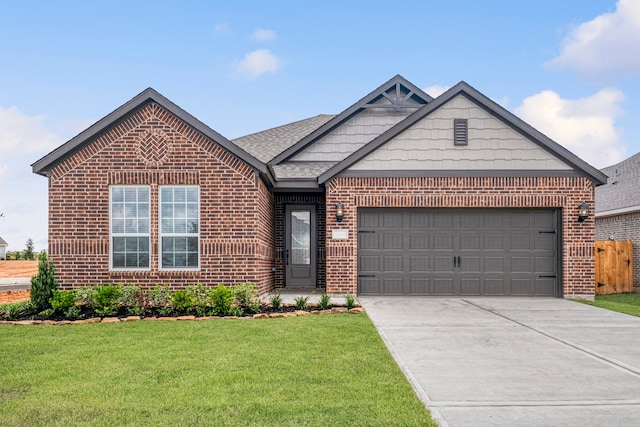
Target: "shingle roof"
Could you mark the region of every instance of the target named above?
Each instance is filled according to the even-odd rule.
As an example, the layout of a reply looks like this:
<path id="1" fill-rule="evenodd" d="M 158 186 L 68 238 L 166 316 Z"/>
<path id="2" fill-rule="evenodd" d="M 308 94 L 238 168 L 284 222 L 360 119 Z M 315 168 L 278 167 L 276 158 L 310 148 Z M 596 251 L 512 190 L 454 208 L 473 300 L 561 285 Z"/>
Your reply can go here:
<path id="1" fill-rule="evenodd" d="M 640 181 L 640 153 L 638 153 L 617 164 L 605 168 L 600 171 L 609 176 L 608 183 L 597 187 L 595 192 L 596 206 L 596 213 L 618 210 L 635 207 L 640 209 L 640 191 L 638 191 L 638 184 Z"/>
<path id="2" fill-rule="evenodd" d="M 339 162 L 286 162 L 281 164 L 272 166 L 277 179 L 314 179 Z"/>
<path id="3" fill-rule="evenodd" d="M 1 236 L 0 239 L 0 246 L 8 246 L 8 244 Z"/>
<path id="4" fill-rule="evenodd" d="M 232 142 L 263 162 L 269 162 L 276 156 L 321 126 L 334 117 L 334 115 L 321 114 L 316 116 L 273 128 L 241 137 L 232 140 Z"/>

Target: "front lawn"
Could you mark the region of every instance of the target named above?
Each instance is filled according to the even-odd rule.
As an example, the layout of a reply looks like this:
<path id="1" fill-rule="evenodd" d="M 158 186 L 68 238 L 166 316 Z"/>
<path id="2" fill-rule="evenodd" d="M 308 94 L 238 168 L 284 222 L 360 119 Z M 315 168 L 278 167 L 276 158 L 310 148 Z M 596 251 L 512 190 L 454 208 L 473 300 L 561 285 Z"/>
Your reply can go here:
<path id="1" fill-rule="evenodd" d="M 365 313 L 261 320 L 223 320 L 172 322 L 146 322 L 57 326 L 0 326 L 0 422 L 3 426 L 132 425 L 299 426 L 304 425 L 435 426 L 423 404 L 418 400 Z"/>
<path id="2" fill-rule="evenodd" d="M 585 303 L 607 309 L 640 317 L 640 294 L 630 293 L 623 293 L 621 294 L 616 294 L 597 296 L 595 297 L 595 301 L 584 301 Z"/>

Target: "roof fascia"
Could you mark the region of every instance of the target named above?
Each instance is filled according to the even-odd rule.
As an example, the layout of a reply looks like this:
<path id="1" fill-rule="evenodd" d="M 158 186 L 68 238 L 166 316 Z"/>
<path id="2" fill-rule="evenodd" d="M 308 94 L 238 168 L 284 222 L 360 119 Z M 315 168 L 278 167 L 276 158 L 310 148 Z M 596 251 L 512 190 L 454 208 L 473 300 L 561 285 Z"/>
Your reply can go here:
<path id="1" fill-rule="evenodd" d="M 609 210 L 607 211 L 595 212 L 595 218 L 601 218 L 620 215 L 633 213 L 640 212 L 640 205 L 636 206 L 632 206 L 623 208 Z"/>
<path id="2" fill-rule="evenodd" d="M 266 173 L 267 169 L 265 164 L 237 146 L 221 135 L 162 95 L 152 88 L 148 88 L 64 144 L 51 152 L 31 165 L 33 173 L 46 176 L 53 166 L 79 150 L 90 140 L 105 132 L 118 121 L 142 106 L 153 101 L 218 144 L 254 168 L 262 173 Z"/>
<path id="3" fill-rule="evenodd" d="M 398 74 L 362 98 L 339 114 L 334 117 L 314 131 L 272 159 L 271 163 L 278 164 L 289 159 L 299 152 L 336 127 L 363 108 L 367 104 L 380 95 L 380 93 L 387 90 L 393 85 L 399 83 L 411 90 L 416 95 L 422 98 L 429 103 L 434 99 L 429 95 Z"/>
<path id="4" fill-rule="evenodd" d="M 340 173 L 375 150 L 388 141 L 445 104 L 458 95 L 463 95 L 527 137 L 536 142 L 543 148 L 567 163 L 575 169 L 579 170 L 592 180 L 596 186 L 606 183 L 607 176 L 582 160 L 566 149 L 529 125 L 463 81 L 457 84 L 376 138 L 318 177 L 318 182 L 323 183 Z"/>

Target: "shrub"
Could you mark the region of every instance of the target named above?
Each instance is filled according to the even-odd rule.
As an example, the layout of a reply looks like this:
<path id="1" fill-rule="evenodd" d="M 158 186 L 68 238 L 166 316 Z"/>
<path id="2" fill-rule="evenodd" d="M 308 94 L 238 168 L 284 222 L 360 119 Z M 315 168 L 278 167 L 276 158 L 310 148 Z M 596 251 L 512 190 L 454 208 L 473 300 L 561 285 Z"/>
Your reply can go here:
<path id="1" fill-rule="evenodd" d="M 169 305 L 172 301 L 172 295 L 170 289 L 168 285 L 156 285 L 154 289 L 150 290 L 148 294 L 149 298 L 149 302 L 151 306 L 156 307 L 165 307 Z"/>
<path id="2" fill-rule="evenodd" d="M 273 309 L 273 310 L 277 310 L 281 309 L 282 304 L 282 300 L 281 296 L 277 291 L 276 293 L 270 294 L 269 297 L 270 304 Z"/>
<path id="3" fill-rule="evenodd" d="M 173 313 L 173 307 L 172 307 L 168 305 L 159 308 L 158 313 L 161 317 L 167 317 L 172 315 Z"/>
<path id="4" fill-rule="evenodd" d="M 211 300 L 212 308 L 214 314 L 223 315 L 229 313 L 234 300 L 234 295 L 232 289 L 222 284 L 220 284 L 210 292 L 210 296 Z"/>
<path id="5" fill-rule="evenodd" d="M 77 299 L 74 291 L 60 291 L 56 289 L 53 293 L 53 296 L 50 300 L 51 307 L 57 312 L 62 313 L 66 313 L 70 308 L 75 306 Z"/>
<path id="6" fill-rule="evenodd" d="M 91 286 L 84 286 L 86 287 L 75 288 L 74 291 L 77 299 L 77 303 L 81 305 L 88 306 L 94 306 L 94 295 L 97 287 Z"/>
<path id="7" fill-rule="evenodd" d="M 303 296 L 299 296 L 294 299 L 295 303 L 295 306 L 297 310 L 306 310 L 308 306 L 308 302 L 309 296 L 305 297 Z"/>
<path id="8" fill-rule="evenodd" d="M 34 304 L 30 301 L 23 301 L 19 302 L 11 303 L 0 305 L 0 318 L 8 320 L 16 320 L 21 317 L 27 316 L 36 312 Z"/>
<path id="9" fill-rule="evenodd" d="M 48 319 L 52 318 L 55 314 L 55 310 L 52 308 L 48 308 L 50 309 L 46 309 L 38 313 L 38 314 L 41 318 Z"/>
<path id="10" fill-rule="evenodd" d="M 100 317 L 116 315 L 119 307 L 119 299 L 121 295 L 121 292 L 118 286 L 112 285 L 101 285 L 96 287 L 93 297 L 93 303 L 96 312 Z"/>
<path id="11" fill-rule="evenodd" d="M 81 310 L 79 306 L 71 306 L 64 314 L 65 318 L 69 320 L 75 320 L 81 317 Z"/>
<path id="12" fill-rule="evenodd" d="M 210 313 L 210 290 L 201 284 L 191 285 L 186 288 L 187 292 L 193 297 L 193 303 L 196 315 L 199 316 L 204 316 Z"/>
<path id="13" fill-rule="evenodd" d="M 320 298 L 319 303 L 318 305 L 321 310 L 327 310 L 329 307 L 330 300 L 330 296 L 328 294 L 324 293 L 323 293 Z"/>
<path id="14" fill-rule="evenodd" d="M 120 293 L 121 294 L 119 299 L 120 305 L 126 307 L 127 313 L 130 315 L 139 315 L 143 314 L 148 301 L 148 297 L 141 287 L 136 285 L 119 285 Z"/>
<path id="15" fill-rule="evenodd" d="M 237 306 L 241 308 L 243 312 L 256 313 L 259 311 L 260 302 L 257 291 L 253 283 L 247 282 L 247 283 L 236 285 L 233 289 L 234 299 Z"/>
<path id="16" fill-rule="evenodd" d="M 346 302 L 346 306 L 349 310 L 355 307 L 355 298 L 352 294 L 348 294 L 345 296 Z"/>
<path id="17" fill-rule="evenodd" d="M 41 311 L 51 307 L 49 302 L 53 295 L 53 291 L 58 288 L 57 281 L 55 278 L 55 264 L 49 260 L 46 252 L 42 251 L 38 256 L 38 274 L 31 279 L 31 291 L 30 298 L 35 307 L 36 311 Z"/>
<path id="18" fill-rule="evenodd" d="M 189 293 L 188 289 L 181 289 L 174 292 L 172 296 L 172 300 L 173 306 L 177 311 L 181 312 L 190 313 L 194 306 L 194 299 L 193 295 Z"/>

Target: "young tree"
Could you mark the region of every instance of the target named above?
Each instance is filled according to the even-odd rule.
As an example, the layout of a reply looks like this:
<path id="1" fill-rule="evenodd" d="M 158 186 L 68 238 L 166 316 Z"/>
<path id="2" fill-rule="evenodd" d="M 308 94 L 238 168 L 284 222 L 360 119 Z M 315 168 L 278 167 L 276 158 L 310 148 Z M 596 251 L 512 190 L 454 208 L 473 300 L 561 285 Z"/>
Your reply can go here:
<path id="1" fill-rule="evenodd" d="M 24 257 L 22 257 L 26 260 L 33 260 L 35 259 L 34 248 L 33 239 L 29 238 L 26 243 L 26 247 L 24 251 Z"/>

